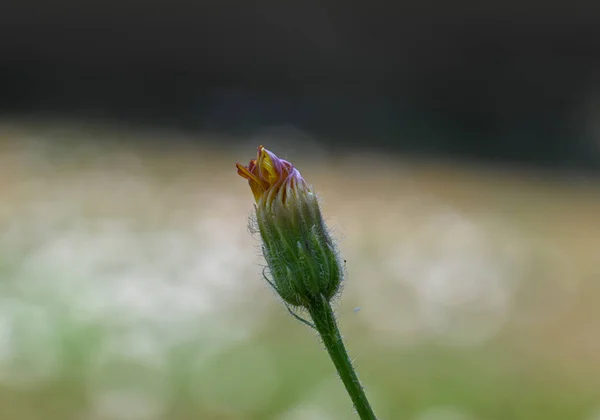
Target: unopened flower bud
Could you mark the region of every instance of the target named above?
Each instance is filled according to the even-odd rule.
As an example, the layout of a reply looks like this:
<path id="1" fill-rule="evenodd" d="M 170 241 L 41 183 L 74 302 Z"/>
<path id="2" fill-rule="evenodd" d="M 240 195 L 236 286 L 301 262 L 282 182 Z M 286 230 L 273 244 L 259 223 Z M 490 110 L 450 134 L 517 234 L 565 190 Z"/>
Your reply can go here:
<path id="1" fill-rule="evenodd" d="M 332 299 L 338 291 L 343 278 L 343 272 L 334 243 L 322 218 L 317 198 L 312 190 L 293 165 L 260 146 L 256 160 L 251 160 L 248 166 L 237 164 L 238 174 L 247 179 L 256 201 L 256 220 L 259 232 L 263 242 L 263 253 L 268 265 L 275 289 L 286 303 L 296 306 L 306 306 L 324 297 L 328 301 Z"/>

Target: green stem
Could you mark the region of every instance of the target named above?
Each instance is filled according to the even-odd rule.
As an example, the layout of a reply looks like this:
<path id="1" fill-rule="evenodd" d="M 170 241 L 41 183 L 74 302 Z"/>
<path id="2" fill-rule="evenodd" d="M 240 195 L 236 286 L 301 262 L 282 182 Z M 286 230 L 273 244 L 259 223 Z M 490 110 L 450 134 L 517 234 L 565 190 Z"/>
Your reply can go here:
<path id="1" fill-rule="evenodd" d="M 311 302 L 307 308 L 330 356 L 346 389 L 352 400 L 355 408 L 361 420 L 376 420 L 376 417 L 369 403 L 349 358 L 336 322 L 334 313 L 329 302 L 322 295 L 320 301 Z"/>

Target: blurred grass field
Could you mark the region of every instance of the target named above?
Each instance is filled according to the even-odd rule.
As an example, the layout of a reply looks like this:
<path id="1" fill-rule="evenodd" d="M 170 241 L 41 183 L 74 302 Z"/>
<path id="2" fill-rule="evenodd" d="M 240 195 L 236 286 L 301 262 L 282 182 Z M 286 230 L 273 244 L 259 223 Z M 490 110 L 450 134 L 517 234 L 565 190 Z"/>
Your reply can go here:
<path id="1" fill-rule="evenodd" d="M 69 124 L 3 124 L 0 128 L 0 412 L 1 420 L 68 419 L 87 420 L 232 419 L 325 420 L 354 418 L 349 400 L 315 334 L 291 318 L 262 281 L 258 240 L 246 231 L 253 200 L 246 183 L 236 175 L 234 164 L 252 159 L 258 141 L 295 164 L 320 195 L 325 213 L 347 261 L 348 275 L 343 294 L 336 307 L 343 333 L 359 374 L 381 419 L 442 420 L 600 420 L 600 181 L 592 179 L 577 179 L 512 169 L 496 169 L 365 153 L 332 155 L 314 143 L 303 146 L 257 138 L 229 147 L 207 147 L 176 134 Z"/>

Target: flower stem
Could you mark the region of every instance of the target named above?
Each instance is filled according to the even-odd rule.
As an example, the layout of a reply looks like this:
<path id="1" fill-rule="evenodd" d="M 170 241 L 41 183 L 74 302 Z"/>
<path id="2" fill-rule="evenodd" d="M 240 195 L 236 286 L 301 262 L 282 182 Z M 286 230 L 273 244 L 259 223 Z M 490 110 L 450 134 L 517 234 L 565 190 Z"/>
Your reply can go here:
<path id="1" fill-rule="evenodd" d="M 345 387 L 353 402 L 355 408 L 361 420 L 377 420 L 349 358 L 336 322 L 334 313 L 329 302 L 321 295 L 321 299 L 310 303 L 307 308 L 313 320 L 315 326 L 322 339 L 327 351 L 331 358 Z"/>

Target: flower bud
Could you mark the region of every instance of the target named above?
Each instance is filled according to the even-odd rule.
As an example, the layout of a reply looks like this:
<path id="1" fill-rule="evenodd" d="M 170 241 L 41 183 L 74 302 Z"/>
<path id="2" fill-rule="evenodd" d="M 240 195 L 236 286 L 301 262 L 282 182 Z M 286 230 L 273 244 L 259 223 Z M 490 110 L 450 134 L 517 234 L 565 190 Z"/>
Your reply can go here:
<path id="1" fill-rule="evenodd" d="M 291 163 L 279 158 L 260 145 L 257 160 L 251 160 L 248 166 L 237 164 L 238 174 L 247 179 L 256 201 L 256 221 L 263 244 L 262 249 L 272 277 L 274 288 L 286 303 L 296 306 L 307 306 L 323 297 L 329 301 L 335 296 L 339 289 L 343 278 L 343 272 L 335 246 L 322 218 L 317 198 L 299 172 Z"/>

